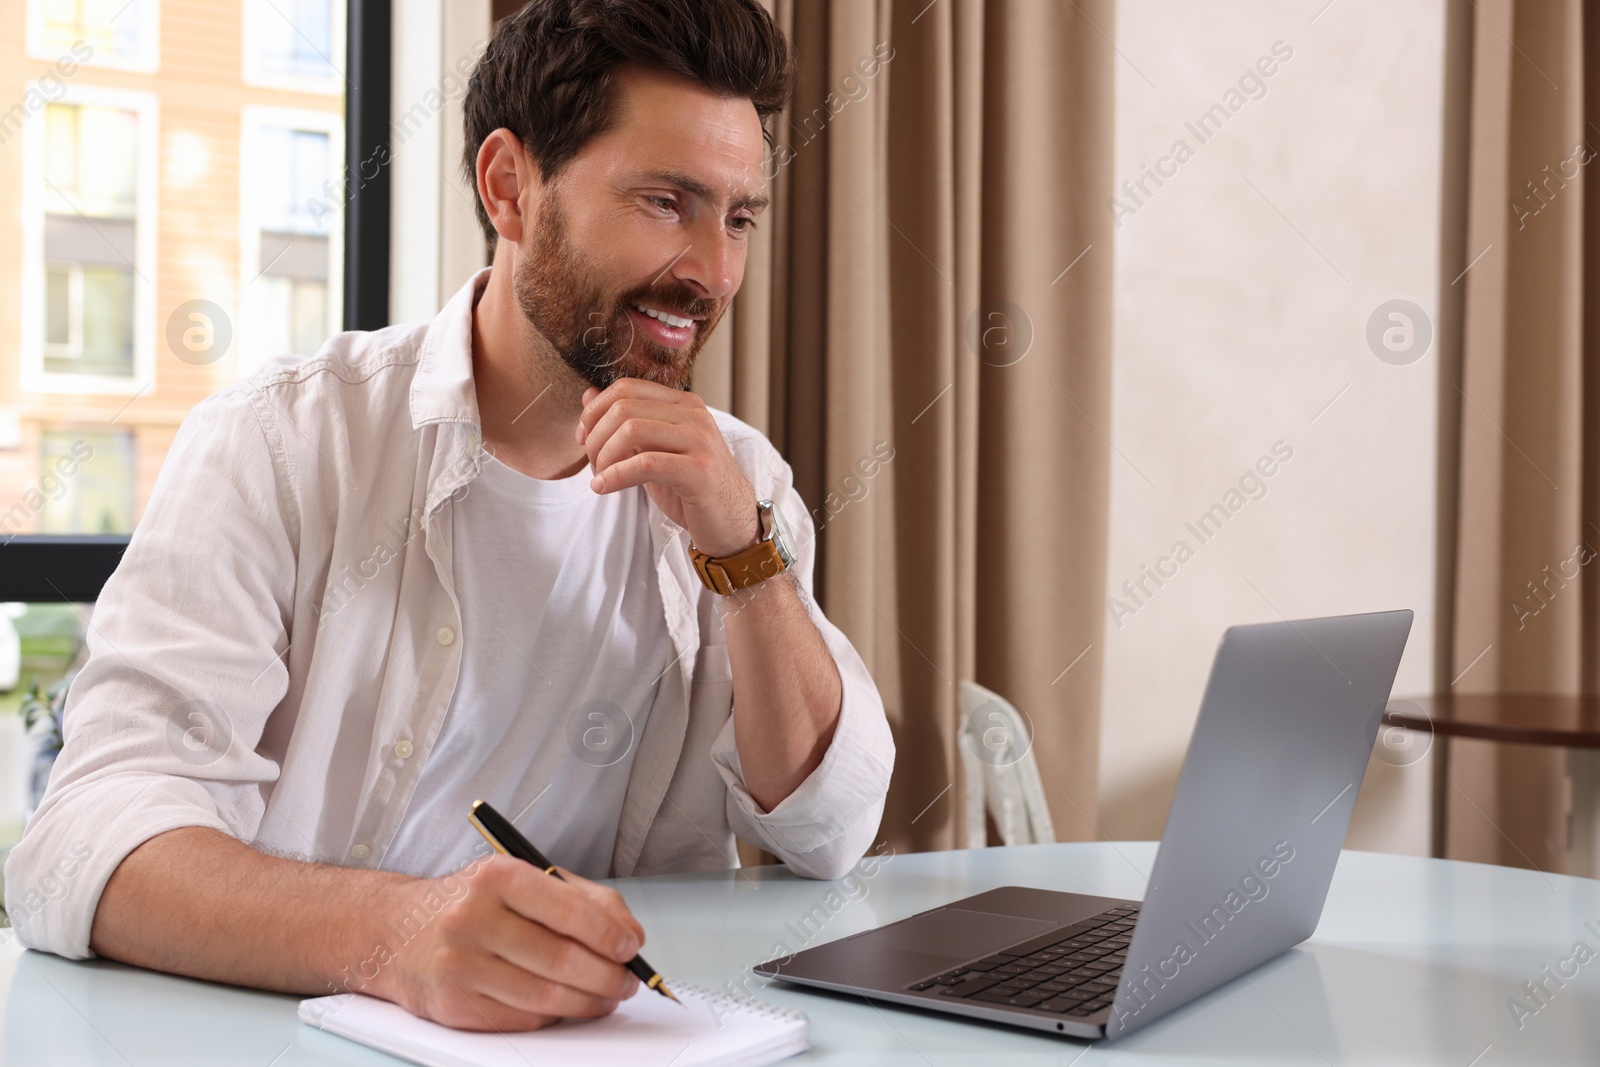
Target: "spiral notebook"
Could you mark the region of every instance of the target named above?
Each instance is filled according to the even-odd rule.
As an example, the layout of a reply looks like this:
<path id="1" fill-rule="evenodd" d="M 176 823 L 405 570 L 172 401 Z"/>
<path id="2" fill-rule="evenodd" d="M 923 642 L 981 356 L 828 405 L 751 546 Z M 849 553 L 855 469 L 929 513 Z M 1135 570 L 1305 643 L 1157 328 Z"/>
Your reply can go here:
<path id="1" fill-rule="evenodd" d="M 568 1064 L 590 1067 L 725 1067 L 753 1067 L 773 1063 L 808 1049 L 808 1021 L 802 1013 L 733 997 L 701 987 L 673 982 L 672 987 L 682 1006 L 645 989 L 623 1002 L 614 1013 L 601 1019 L 563 1022 L 539 1031 L 504 1034 L 455 1030 L 414 1016 L 391 1002 L 354 993 L 302 1000 L 298 1014 L 304 1023 L 428 1067 L 521 1067 Z"/>

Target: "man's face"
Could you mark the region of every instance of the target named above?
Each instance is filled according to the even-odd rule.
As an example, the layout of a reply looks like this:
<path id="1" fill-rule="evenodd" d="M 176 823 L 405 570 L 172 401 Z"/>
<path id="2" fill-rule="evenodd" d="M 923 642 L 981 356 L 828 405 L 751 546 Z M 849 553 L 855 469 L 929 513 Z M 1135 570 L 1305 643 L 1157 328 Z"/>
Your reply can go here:
<path id="1" fill-rule="evenodd" d="M 764 142 L 754 107 L 748 99 L 722 97 L 674 76 L 627 68 L 616 75 L 617 110 L 613 127 L 589 142 L 553 179 L 529 190 L 538 205 L 522 242 L 513 284 L 523 313 L 579 375 L 599 389 L 624 376 L 649 379 L 675 388 L 687 388 L 694 360 L 742 282 L 750 231 L 765 201 L 762 173 Z"/>

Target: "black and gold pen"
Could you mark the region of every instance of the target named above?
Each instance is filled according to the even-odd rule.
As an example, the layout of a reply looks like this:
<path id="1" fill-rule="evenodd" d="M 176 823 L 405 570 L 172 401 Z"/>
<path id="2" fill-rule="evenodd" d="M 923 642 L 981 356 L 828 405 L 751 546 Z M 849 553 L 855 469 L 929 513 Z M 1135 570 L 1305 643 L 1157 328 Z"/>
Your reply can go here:
<path id="1" fill-rule="evenodd" d="M 468 819 L 496 851 L 527 862 L 559 880 L 564 880 L 556 867 L 537 850 L 513 825 L 486 802 L 480 799 L 473 803 Z M 648 987 L 680 1004 L 677 997 L 668 990 L 661 975 L 640 956 L 635 955 L 625 966 Z"/>

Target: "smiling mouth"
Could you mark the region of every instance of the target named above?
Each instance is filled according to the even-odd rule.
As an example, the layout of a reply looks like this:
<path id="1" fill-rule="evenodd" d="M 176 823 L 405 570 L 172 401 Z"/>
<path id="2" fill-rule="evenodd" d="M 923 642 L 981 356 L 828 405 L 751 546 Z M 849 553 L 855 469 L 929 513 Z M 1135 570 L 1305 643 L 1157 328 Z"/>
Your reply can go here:
<path id="1" fill-rule="evenodd" d="M 685 316 L 653 308 L 637 303 L 628 305 L 634 310 L 649 317 L 653 318 L 671 327 L 682 329 L 696 324 L 699 320 L 693 317 Z"/>

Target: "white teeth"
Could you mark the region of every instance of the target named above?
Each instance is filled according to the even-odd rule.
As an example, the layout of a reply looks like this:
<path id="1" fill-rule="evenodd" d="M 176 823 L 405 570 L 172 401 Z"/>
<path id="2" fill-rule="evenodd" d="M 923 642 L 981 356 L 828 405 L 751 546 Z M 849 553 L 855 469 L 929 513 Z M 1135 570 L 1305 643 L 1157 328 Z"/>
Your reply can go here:
<path id="1" fill-rule="evenodd" d="M 676 328 L 684 328 L 693 324 L 693 319 L 674 315 L 641 305 L 637 304 L 632 306 L 640 312 Z"/>

